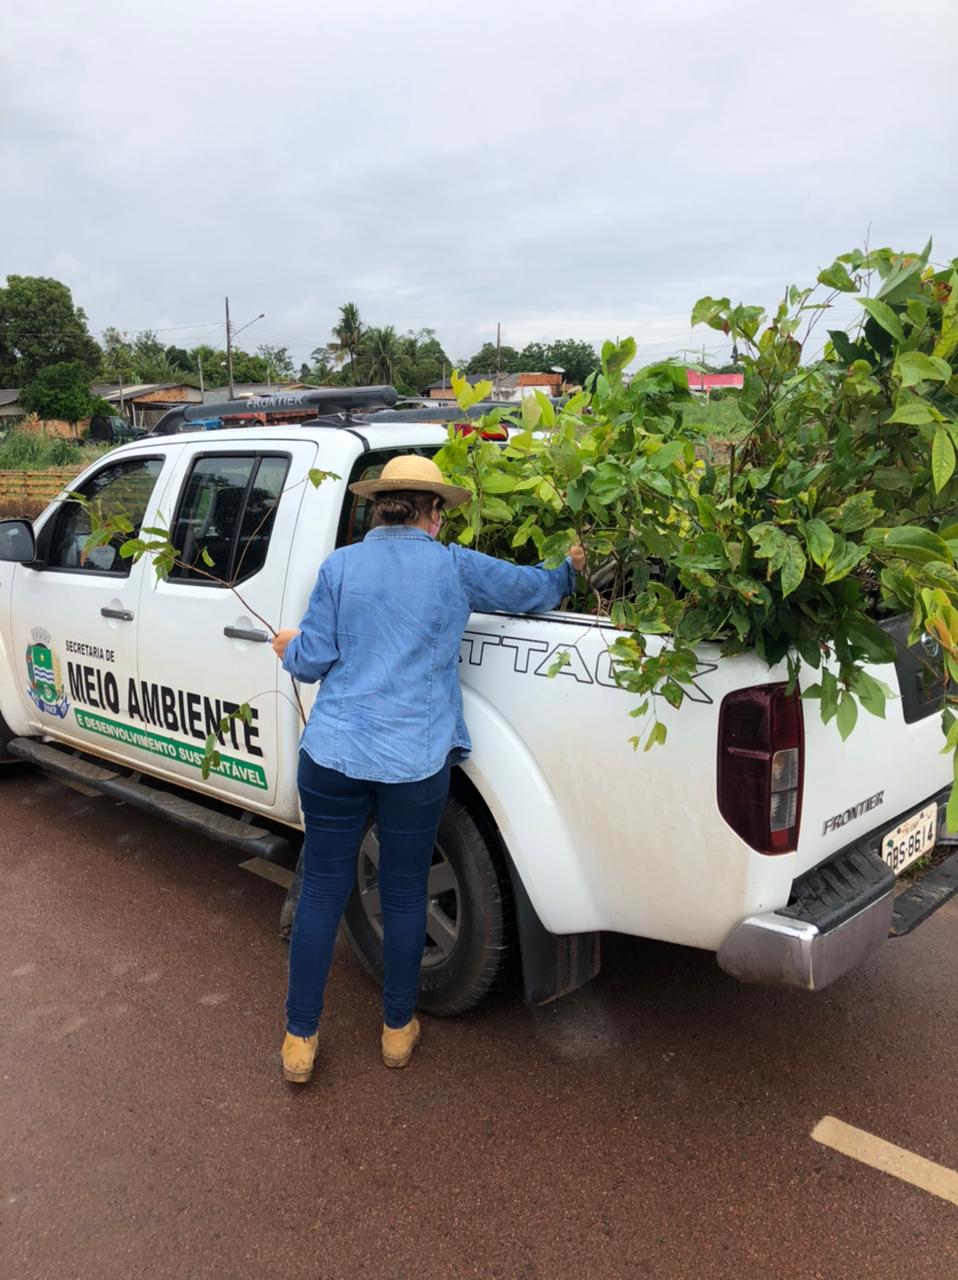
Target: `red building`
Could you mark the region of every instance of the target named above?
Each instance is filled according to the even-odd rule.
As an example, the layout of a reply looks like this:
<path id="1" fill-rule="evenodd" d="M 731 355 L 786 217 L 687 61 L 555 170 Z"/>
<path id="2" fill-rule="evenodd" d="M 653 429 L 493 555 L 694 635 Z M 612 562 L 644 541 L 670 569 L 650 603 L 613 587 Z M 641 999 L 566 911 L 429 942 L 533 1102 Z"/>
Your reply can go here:
<path id="1" fill-rule="evenodd" d="M 725 390 L 729 389 L 742 390 L 745 376 L 741 373 L 703 373 L 689 369 L 687 373 L 689 389 L 694 392 L 709 394 L 713 391 L 720 389 Z"/>

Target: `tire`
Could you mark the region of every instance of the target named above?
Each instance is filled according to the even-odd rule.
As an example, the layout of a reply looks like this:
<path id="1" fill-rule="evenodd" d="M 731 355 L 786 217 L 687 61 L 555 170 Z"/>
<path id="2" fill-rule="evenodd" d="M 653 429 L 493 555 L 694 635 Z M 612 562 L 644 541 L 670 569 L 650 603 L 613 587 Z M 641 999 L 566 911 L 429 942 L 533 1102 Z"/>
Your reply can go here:
<path id="1" fill-rule="evenodd" d="M 439 828 L 431 874 L 426 946 L 422 963 L 418 1008 L 434 1016 L 450 1016 L 474 1009 L 488 993 L 505 968 L 509 949 L 510 904 L 508 882 L 499 857 L 496 840 L 485 821 L 455 797 L 450 797 Z M 383 978 L 381 917 L 378 913 L 378 839 L 371 825 L 358 854 L 357 881 L 343 917 L 344 932 L 360 964 L 381 987 Z"/>

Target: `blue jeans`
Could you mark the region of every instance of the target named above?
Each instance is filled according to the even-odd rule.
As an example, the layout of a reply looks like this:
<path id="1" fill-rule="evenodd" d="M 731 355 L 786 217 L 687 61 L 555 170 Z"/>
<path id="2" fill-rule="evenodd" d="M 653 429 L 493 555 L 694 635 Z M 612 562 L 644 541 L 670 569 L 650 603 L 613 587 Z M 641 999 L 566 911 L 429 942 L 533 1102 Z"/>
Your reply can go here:
<path id="1" fill-rule="evenodd" d="M 290 943 L 287 1030 L 293 1035 L 310 1036 L 317 1030 L 339 922 L 355 881 L 358 849 L 370 815 L 375 814 L 379 839 L 378 881 L 384 928 L 384 1023 L 391 1028 L 404 1027 L 412 1018 L 418 994 L 420 966 L 425 939 L 428 877 L 439 823 L 448 798 L 450 764 L 428 779 L 411 783 L 380 783 L 355 779 L 315 763 L 305 751 L 300 753 L 298 781 L 305 824 L 303 883 Z"/>

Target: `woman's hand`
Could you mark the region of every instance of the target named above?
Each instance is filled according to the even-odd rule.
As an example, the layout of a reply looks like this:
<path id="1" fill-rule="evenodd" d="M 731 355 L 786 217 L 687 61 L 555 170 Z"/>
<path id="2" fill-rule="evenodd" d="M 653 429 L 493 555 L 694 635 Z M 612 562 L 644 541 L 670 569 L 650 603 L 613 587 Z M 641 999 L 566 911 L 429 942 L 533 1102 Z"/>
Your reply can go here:
<path id="1" fill-rule="evenodd" d="M 576 544 L 570 548 L 569 557 L 576 572 L 580 574 L 584 573 L 586 565 L 586 553 L 584 547 L 580 544 Z"/>
<path id="2" fill-rule="evenodd" d="M 276 633 L 272 642 L 272 647 L 277 656 L 281 660 L 284 658 L 286 650 L 291 640 L 300 634 L 299 629 L 285 629 Z"/>

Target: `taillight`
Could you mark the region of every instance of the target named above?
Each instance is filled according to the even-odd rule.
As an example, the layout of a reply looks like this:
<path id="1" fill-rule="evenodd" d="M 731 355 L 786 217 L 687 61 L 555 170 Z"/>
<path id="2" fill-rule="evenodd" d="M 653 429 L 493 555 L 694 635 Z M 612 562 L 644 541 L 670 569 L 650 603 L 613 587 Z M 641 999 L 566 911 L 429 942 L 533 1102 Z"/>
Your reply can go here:
<path id="1" fill-rule="evenodd" d="M 804 742 L 802 705 L 797 691 L 788 695 L 786 684 L 770 684 L 736 691 L 725 696 L 720 710 L 718 760 L 718 806 L 724 819 L 752 848 L 767 855 L 795 851 L 798 842 L 802 803 Z"/>
<path id="2" fill-rule="evenodd" d="M 506 441 L 510 438 L 507 426 L 497 424 L 496 426 L 484 429 L 479 434 L 482 439 L 493 441 Z M 467 436 L 475 433 L 475 426 L 470 422 L 457 422 L 453 424 L 455 432 L 463 436 Z"/>

